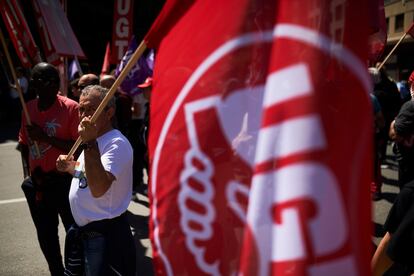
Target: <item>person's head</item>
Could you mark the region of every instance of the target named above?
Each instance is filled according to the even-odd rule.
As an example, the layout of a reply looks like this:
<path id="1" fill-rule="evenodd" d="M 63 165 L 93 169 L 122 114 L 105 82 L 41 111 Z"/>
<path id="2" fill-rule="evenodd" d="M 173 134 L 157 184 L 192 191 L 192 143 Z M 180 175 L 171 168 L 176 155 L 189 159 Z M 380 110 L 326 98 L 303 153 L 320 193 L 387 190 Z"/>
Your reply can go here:
<path id="1" fill-rule="evenodd" d="M 25 70 L 21 67 L 17 67 L 16 70 L 16 74 L 18 78 L 25 76 Z"/>
<path id="2" fill-rule="evenodd" d="M 408 79 L 408 83 L 410 88 L 411 100 L 414 100 L 414 70 L 409 77 Z"/>
<path id="3" fill-rule="evenodd" d="M 395 120 L 394 127 L 396 135 L 396 142 L 400 143 L 407 147 L 411 147 L 414 146 L 414 101 L 409 101 L 404 103 L 399 112 Z"/>
<path id="4" fill-rule="evenodd" d="M 381 81 L 381 77 L 380 73 L 378 69 L 374 67 L 370 67 L 369 69 L 368 67 L 368 72 L 371 78 L 373 86 L 374 86 L 380 83 Z"/>
<path id="5" fill-rule="evenodd" d="M 148 77 L 143 83 L 137 86 L 139 88 L 143 91 L 143 94 L 146 99 L 149 100 L 151 96 L 152 87 L 153 79 L 150 77 Z"/>
<path id="6" fill-rule="evenodd" d="M 77 85 L 77 89 L 74 92 L 74 96 L 79 97 L 81 93 L 84 88 L 90 85 L 99 85 L 99 77 L 94 74 L 85 74 L 80 77 Z"/>
<path id="7" fill-rule="evenodd" d="M 59 73 L 56 67 L 48 63 L 42 62 L 34 66 L 32 70 L 31 76 L 30 83 L 31 88 L 33 89 L 40 100 L 47 99 L 55 98 L 58 93 L 60 84 L 60 80 Z"/>
<path id="8" fill-rule="evenodd" d="M 92 117 L 95 112 L 102 101 L 105 97 L 109 90 L 99 85 L 91 85 L 84 88 L 81 93 L 79 101 L 79 116 L 81 120 L 86 117 Z M 115 113 L 115 99 L 113 96 L 98 118 L 95 123 L 96 123 L 98 130 L 98 136 L 100 136 L 104 133 L 112 128 L 112 119 Z"/>
<path id="9" fill-rule="evenodd" d="M 113 75 L 103 75 L 102 77 L 101 75 L 100 81 L 100 85 L 105 88 L 110 89 L 114 83 L 116 79 Z"/>

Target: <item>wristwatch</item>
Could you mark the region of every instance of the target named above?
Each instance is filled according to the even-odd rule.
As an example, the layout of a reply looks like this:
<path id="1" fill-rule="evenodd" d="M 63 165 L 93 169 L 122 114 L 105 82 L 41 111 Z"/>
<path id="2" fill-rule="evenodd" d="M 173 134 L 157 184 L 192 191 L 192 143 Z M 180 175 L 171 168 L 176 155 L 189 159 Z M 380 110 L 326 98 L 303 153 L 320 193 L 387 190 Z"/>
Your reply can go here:
<path id="1" fill-rule="evenodd" d="M 92 141 L 83 142 L 80 146 L 81 149 L 85 151 L 88 151 L 96 146 L 97 146 L 97 141 L 95 140 L 90 140 Z"/>

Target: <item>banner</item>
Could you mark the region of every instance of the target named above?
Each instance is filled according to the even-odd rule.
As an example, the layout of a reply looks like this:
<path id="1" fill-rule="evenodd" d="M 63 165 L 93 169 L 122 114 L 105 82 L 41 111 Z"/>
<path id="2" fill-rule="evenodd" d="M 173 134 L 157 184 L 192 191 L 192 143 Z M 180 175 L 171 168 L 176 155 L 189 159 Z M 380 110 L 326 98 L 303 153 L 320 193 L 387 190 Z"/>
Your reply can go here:
<path id="1" fill-rule="evenodd" d="M 370 188 L 372 145 L 372 110 L 369 97 L 371 87 L 366 68 L 368 29 L 368 4 L 359 0 L 274 1 L 232 0 L 224 1 L 201 0 L 197 1 L 168 1 L 146 38 L 147 46 L 158 46 L 154 72 L 154 84 L 151 99 L 149 146 L 151 169 L 151 236 L 156 275 L 370 275 L 371 229 Z"/>
<path id="2" fill-rule="evenodd" d="M 140 92 L 140 89 L 136 86 L 144 82 L 147 77 L 152 76 L 153 70 L 154 54 L 152 50 L 150 50 L 140 57 L 138 61 L 133 67 L 120 86 L 121 89 L 132 96 Z M 115 77 L 118 77 L 123 69 L 126 65 L 137 48 L 138 46 L 137 41 L 133 35 L 129 44 L 128 49 L 120 62 L 117 67 L 115 73 Z"/>
<path id="3" fill-rule="evenodd" d="M 111 57 L 110 64 L 118 64 L 124 55 L 133 34 L 133 0 L 115 0 L 114 8 L 113 25 L 112 41 L 111 50 Z"/>
<path id="4" fill-rule="evenodd" d="M 83 52 L 74 33 L 59 1 L 49 0 L 32 0 L 40 36 L 42 40 L 43 48 L 46 58 L 48 62 L 56 65 L 60 63 L 59 56 L 70 56 L 85 57 Z"/>
<path id="5" fill-rule="evenodd" d="M 0 0 L 0 11 L 5 25 L 8 31 L 11 40 L 19 58 L 22 66 L 26 68 L 30 68 L 36 63 L 40 62 L 40 58 L 39 51 L 34 41 L 29 28 L 18 1 L 16 0 Z"/>

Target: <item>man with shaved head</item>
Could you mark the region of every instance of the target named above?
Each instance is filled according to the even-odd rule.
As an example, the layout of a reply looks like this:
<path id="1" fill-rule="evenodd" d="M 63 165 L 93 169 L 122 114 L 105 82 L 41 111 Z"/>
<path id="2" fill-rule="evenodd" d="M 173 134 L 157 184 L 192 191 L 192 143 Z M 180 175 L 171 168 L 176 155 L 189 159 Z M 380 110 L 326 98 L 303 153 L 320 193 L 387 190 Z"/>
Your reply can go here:
<path id="1" fill-rule="evenodd" d="M 63 275 L 64 271 L 58 234 L 59 215 L 67 231 L 73 223 L 73 219 L 69 205 L 68 197 L 71 178 L 70 174 L 57 172 L 55 165 L 55 161 L 58 156 L 69 151 L 78 136 L 77 127 L 79 123 L 78 104 L 71 99 L 58 95 L 60 80 L 58 71 L 53 65 L 42 62 L 33 67 L 30 83 L 31 88 L 35 91 L 37 98 L 27 103 L 27 109 L 31 117 L 32 125 L 28 126 L 23 118 L 19 136 L 19 144 L 23 155 L 29 165 L 30 176 L 23 181 L 22 188 L 25 195 L 36 230 L 41 249 L 47 261 L 51 275 Z M 38 154 L 33 142 L 38 144 Z"/>
<path id="2" fill-rule="evenodd" d="M 99 79 L 97 75 L 93 74 L 89 73 L 91 74 L 87 74 L 83 75 L 80 77 L 76 87 L 73 90 L 73 94 L 74 98 L 78 101 L 82 90 L 87 86 L 90 85 L 95 85 L 99 84 Z"/>

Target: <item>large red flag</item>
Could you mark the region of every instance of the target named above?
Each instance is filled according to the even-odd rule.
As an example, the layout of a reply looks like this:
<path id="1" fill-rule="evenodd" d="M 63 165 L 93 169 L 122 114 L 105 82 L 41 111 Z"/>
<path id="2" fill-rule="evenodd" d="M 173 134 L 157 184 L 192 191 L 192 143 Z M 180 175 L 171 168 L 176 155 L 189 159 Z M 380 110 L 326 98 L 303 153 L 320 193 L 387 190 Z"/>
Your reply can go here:
<path id="1" fill-rule="evenodd" d="M 152 96 L 149 142 L 151 165 L 151 236 L 153 244 L 156 273 L 162 275 L 326 275 L 369 275 L 371 219 L 369 186 L 371 173 L 372 111 L 369 98 L 370 82 L 364 65 L 368 33 L 367 4 L 357 0 L 331 1 L 326 0 L 306 1 L 200 0 L 193 2 L 169 1 L 145 40 L 152 47 L 158 45 Z"/>
<path id="2" fill-rule="evenodd" d="M 40 62 L 40 58 L 39 51 L 34 41 L 27 23 L 20 6 L 17 0 L 0 0 L 0 12 L 2 16 L 4 22 L 9 34 L 11 40 L 21 62 L 22 66 L 27 68 L 31 68 L 35 63 Z"/>

